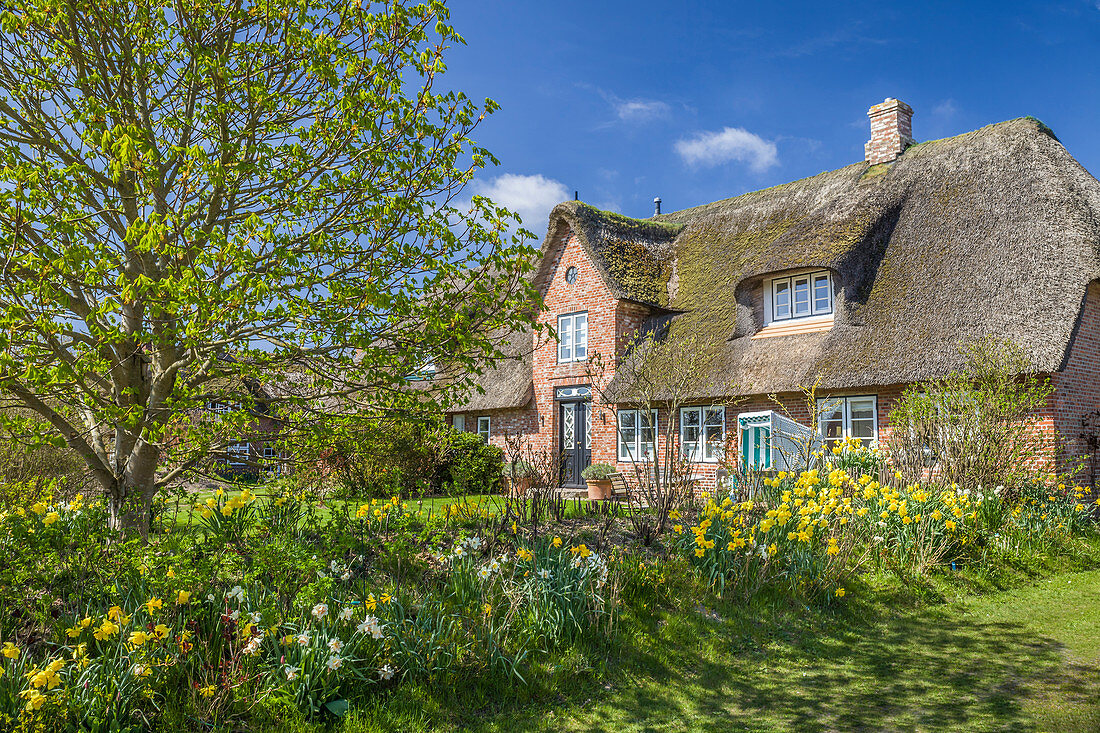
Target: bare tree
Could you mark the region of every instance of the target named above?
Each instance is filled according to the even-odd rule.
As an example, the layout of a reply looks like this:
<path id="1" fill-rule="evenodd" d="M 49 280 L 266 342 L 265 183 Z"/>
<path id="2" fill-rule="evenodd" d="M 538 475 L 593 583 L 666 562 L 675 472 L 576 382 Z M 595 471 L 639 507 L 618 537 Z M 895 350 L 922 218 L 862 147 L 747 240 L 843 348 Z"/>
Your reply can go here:
<path id="1" fill-rule="evenodd" d="M 702 399 L 705 394 L 705 380 L 710 376 L 714 358 L 713 348 L 694 335 L 681 338 L 663 338 L 653 331 L 638 336 L 614 365 L 601 354 L 593 354 L 588 363 L 587 372 L 595 397 L 606 408 L 637 410 L 638 422 L 632 427 L 639 437 L 626 442 L 636 444 L 640 449 L 629 448 L 639 494 L 632 499 L 653 509 L 653 516 L 635 512 L 630 515 L 643 541 L 662 534 L 667 528 L 669 513 L 691 496 L 697 475 L 697 462 L 682 449 L 678 435 L 680 408 Z M 616 417 L 615 424 L 619 441 L 623 442 L 625 428 Z M 701 431 L 700 442 L 705 439 Z"/>

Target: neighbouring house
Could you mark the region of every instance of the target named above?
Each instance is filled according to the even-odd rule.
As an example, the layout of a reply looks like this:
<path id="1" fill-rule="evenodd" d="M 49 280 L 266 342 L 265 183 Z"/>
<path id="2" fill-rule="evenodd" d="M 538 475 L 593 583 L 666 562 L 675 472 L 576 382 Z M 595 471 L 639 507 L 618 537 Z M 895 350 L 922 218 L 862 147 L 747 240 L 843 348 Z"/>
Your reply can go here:
<path id="1" fill-rule="evenodd" d="M 490 365 L 479 379 L 480 390 L 447 412 L 452 424 L 502 446 L 506 434 L 519 434 L 533 446 L 563 452 L 562 485 L 580 485 L 579 469 L 596 460 L 629 470 L 631 457 L 643 454 L 653 433 L 645 416 L 619 406 L 594 403 L 585 362 L 594 353 L 602 354 L 613 371 L 639 329 L 662 327 L 669 339 L 696 337 L 714 354 L 694 404 L 676 415 L 658 414 L 661 430 L 672 419 L 682 444 L 692 445 L 705 484 L 714 480 L 717 453 L 704 447 L 737 440 L 738 415 L 775 408 L 768 395 L 779 395 L 808 423 L 811 413 L 800 407 L 799 387 L 820 380 L 825 437 L 885 438 L 891 408 L 908 385 L 943 376 L 963 366 L 959 342 L 989 335 L 1014 341 L 1024 350 L 1036 374 L 1051 376 L 1055 390 L 1041 418 L 1041 429 L 1059 437 L 1070 456 L 1084 453 L 1081 422 L 1100 408 L 1100 183 L 1075 160 L 1046 126 L 1031 118 L 1014 119 L 944 140 L 913 143 L 910 106 L 889 98 L 870 109 L 871 135 L 861 162 L 787 184 L 680 211 L 638 220 L 569 201 L 552 210 L 535 281 L 541 295 L 541 319 L 556 329 L 559 339 L 538 341 L 529 331 L 510 335 L 505 351 L 511 356 Z"/>

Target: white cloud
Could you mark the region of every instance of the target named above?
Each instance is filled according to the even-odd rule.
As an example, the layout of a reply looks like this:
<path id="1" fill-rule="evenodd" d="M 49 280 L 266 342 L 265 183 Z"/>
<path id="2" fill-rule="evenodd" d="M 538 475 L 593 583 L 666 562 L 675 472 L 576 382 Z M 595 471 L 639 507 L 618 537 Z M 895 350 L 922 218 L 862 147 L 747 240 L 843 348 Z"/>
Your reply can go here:
<path id="1" fill-rule="evenodd" d="M 472 185 L 473 193 L 484 196 L 516 213 L 521 217 L 524 227 L 540 236 L 543 232 L 551 209 L 557 204 L 570 198 L 570 192 L 563 183 L 540 175 L 503 174 L 488 181 L 474 181 Z"/>
<path id="2" fill-rule="evenodd" d="M 932 110 L 932 114 L 946 118 L 950 118 L 954 116 L 957 111 L 957 107 L 952 99 L 946 99 L 935 106 Z"/>
<path id="3" fill-rule="evenodd" d="M 657 100 L 639 98 L 631 99 L 620 99 L 610 95 L 609 100 L 613 106 L 619 119 L 625 122 L 642 122 L 666 116 L 671 111 L 667 103 Z"/>
<path id="4" fill-rule="evenodd" d="M 707 166 L 714 166 L 733 161 L 747 163 L 752 171 L 762 171 L 778 163 L 777 148 L 774 142 L 765 140 L 759 136 L 742 128 L 725 127 L 722 131 L 701 132 L 689 139 L 681 139 L 675 143 L 674 148 L 684 161 L 690 165 Z"/>

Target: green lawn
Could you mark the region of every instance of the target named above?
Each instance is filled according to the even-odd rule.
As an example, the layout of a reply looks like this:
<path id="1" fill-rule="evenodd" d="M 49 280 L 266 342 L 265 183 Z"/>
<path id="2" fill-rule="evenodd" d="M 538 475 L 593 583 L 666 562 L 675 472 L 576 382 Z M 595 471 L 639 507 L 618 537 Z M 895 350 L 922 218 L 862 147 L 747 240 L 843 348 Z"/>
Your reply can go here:
<path id="1" fill-rule="evenodd" d="M 497 694 L 466 690 L 425 690 L 383 702 L 377 709 L 348 720 L 347 731 L 405 729 L 505 731 L 842 731 L 857 730 L 986 731 L 1100 731 L 1100 571 L 1060 574 L 1014 590 L 893 613 L 886 604 L 862 608 L 856 603 L 807 625 L 804 613 L 771 609 L 734 611 L 730 618 L 703 608 L 657 613 L 618 648 L 576 653 L 557 669 L 544 670 L 550 682 Z"/>

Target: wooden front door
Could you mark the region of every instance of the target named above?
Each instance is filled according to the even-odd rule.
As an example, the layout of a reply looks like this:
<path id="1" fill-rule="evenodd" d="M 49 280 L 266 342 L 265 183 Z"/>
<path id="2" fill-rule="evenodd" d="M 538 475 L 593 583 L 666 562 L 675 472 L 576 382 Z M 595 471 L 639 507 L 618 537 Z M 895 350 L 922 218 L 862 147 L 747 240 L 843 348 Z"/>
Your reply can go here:
<path id="1" fill-rule="evenodd" d="M 565 487 L 582 487 L 586 484 L 580 473 L 591 463 L 591 422 L 590 403 L 586 401 L 562 402 L 559 408 L 560 444 L 562 452 L 561 485 Z"/>

